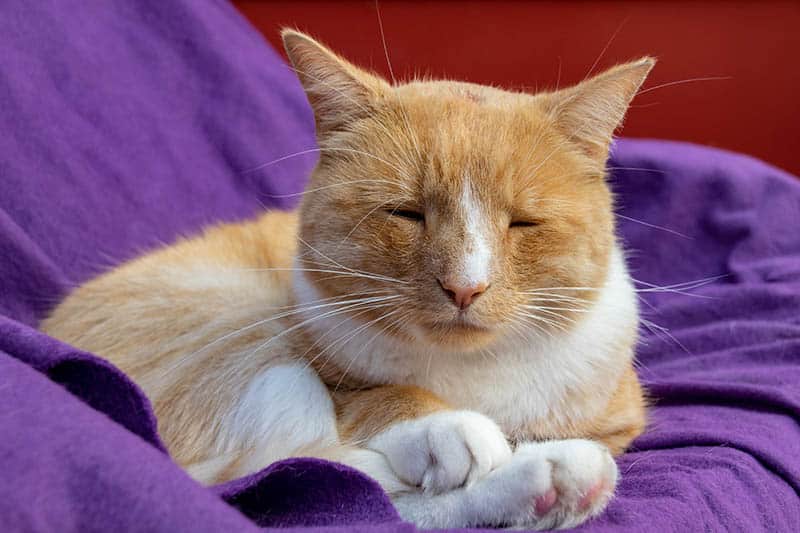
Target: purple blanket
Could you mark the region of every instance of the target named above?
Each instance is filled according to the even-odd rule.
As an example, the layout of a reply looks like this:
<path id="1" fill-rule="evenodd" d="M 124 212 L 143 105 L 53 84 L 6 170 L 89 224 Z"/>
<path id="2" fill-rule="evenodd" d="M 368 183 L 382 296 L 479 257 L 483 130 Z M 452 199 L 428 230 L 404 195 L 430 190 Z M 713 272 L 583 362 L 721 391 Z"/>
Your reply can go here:
<path id="1" fill-rule="evenodd" d="M 244 219 L 265 206 L 280 206 L 273 196 L 300 190 L 314 158 L 308 155 L 292 157 L 249 174 L 246 169 L 313 147 L 313 121 L 294 75 L 232 7 L 222 2 L 100 0 L 89 2 L 7 0 L 0 11 L 0 531 L 255 531 L 262 527 L 326 527 L 325 531 L 413 531 L 397 515 L 378 486 L 362 474 L 338 465 L 304 458 L 279 463 L 251 477 L 208 490 L 189 479 L 164 452 L 149 403 L 126 377 L 107 363 L 34 331 L 38 320 L 73 286 L 152 246 L 193 232 L 211 221 Z M 638 351 L 639 369 L 654 404 L 651 427 L 619 461 L 622 477 L 617 496 L 604 515 L 579 529 L 583 531 L 800 531 L 800 181 L 751 158 L 683 144 L 628 140 L 617 143 L 610 166 L 619 201 L 620 232 L 630 250 L 647 323 Z M 720 276 L 700 288 L 684 282 Z"/>

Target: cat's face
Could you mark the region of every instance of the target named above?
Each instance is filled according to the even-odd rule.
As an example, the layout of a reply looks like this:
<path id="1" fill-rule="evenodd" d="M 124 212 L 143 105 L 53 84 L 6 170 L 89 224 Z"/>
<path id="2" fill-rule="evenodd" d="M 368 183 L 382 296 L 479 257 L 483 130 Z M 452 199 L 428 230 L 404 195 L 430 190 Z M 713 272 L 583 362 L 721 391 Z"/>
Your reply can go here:
<path id="1" fill-rule="evenodd" d="M 378 331 L 436 345 L 447 350 L 481 349 L 499 337 L 523 329 L 548 334 L 566 330 L 603 284 L 614 239 L 611 195 L 603 177 L 608 143 L 630 100 L 652 66 L 651 59 L 622 66 L 571 90 L 533 96 L 456 82 L 419 82 L 393 87 L 343 61 L 303 35 L 287 32 L 285 43 L 315 110 L 321 152 L 320 161 L 302 201 L 300 265 L 321 296 L 351 300 L 391 296 L 379 306 L 354 306 L 352 313 Z"/>

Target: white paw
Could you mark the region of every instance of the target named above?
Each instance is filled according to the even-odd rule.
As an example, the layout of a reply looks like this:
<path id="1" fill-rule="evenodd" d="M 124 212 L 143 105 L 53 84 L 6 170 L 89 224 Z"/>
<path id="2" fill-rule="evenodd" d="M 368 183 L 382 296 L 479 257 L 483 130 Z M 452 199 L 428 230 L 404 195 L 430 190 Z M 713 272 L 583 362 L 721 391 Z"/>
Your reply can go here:
<path id="1" fill-rule="evenodd" d="M 519 446 L 510 462 L 487 479 L 486 487 L 474 487 L 507 495 L 508 513 L 505 521 L 498 517 L 491 521 L 497 525 L 501 522 L 511 526 L 545 529 L 573 527 L 598 514 L 605 509 L 613 494 L 618 478 L 617 466 L 607 448 L 593 441 L 577 439 L 536 443 L 527 443 Z"/>
<path id="2" fill-rule="evenodd" d="M 367 447 L 384 455 L 399 478 L 410 485 L 420 487 L 427 492 L 438 493 L 474 483 L 508 461 L 512 454 L 506 439 L 499 427 L 493 421 L 481 414 L 469 411 L 444 411 L 416 419 L 401 422 L 393 425 L 374 437 L 367 443 Z"/>

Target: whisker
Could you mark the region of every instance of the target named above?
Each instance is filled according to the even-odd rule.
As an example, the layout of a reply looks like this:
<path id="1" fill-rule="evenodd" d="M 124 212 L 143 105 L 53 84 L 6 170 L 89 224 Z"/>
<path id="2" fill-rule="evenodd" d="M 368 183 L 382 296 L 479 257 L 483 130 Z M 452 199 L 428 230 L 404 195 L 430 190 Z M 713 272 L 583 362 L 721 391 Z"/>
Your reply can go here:
<path id="1" fill-rule="evenodd" d="M 632 278 L 637 283 L 645 286 L 647 288 L 636 288 L 637 293 L 644 293 L 665 292 L 678 294 L 698 298 L 714 299 L 712 296 L 703 295 L 686 292 L 687 291 L 699 288 L 710 284 L 717 280 L 728 276 L 728 274 L 717 276 L 709 278 L 665 286 L 660 286 Z"/>
<path id="2" fill-rule="evenodd" d="M 323 308 L 344 305 L 361 305 L 366 303 L 381 302 L 397 298 L 400 296 L 394 295 L 389 296 L 373 297 L 331 302 L 315 305 L 305 306 L 259 320 L 220 337 L 184 357 L 183 359 L 189 359 L 201 352 L 219 343 L 252 329 L 270 322 L 298 314 Z"/>
<path id="3" fill-rule="evenodd" d="M 325 259 L 337 266 L 344 269 L 348 272 L 358 274 L 365 276 L 371 276 L 375 278 L 379 278 L 382 280 L 405 284 L 409 282 L 382 274 L 380 274 L 353 268 L 343 265 L 327 256 L 298 237 L 301 243 L 302 243 L 310 248 Z M 303 260 L 304 262 L 322 265 L 326 267 L 330 266 L 322 263 L 318 263 L 308 260 Z"/>
<path id="4" fill-rule="evenodd" d="M 677 236 L 687 239 L 693 240 L 693 238 L 677 231 L 650 223 L 637 219 L 616 213 L 616 216 L 619 218 L 643 225 L 644 226 L 664 231 Z"/>
<path id="5" fill-rule="evenodd" d="M 560 89 L 560 83 L 562 72 L 562 60 L 561 56 L 558 56 L 558 63 L 557 80 L 555 85 L 555 89 L 558 90 Z"/>
<path id="6" fill-rule="evenodd" d="M 361 150 L 351 148 L 339 147 L 328 147 L 324 148 L 317 148 L 305 150 L 284 156 L 275 160 L 262 164 L 248 170 L 242 171 L 242 175 L 254 172 L 290 158 L 315 152 L 323 153 L 326 152 L 341 152 L 366 156 L 381 162 L 394 170 L 401 176 L 411 179 L 412 178 L 396 165 L 374 154 Z M 301 195 L 305 193 L 297 193 L 290 195 L 268 195 L 266 196 L 277 198 Z M 396 186 L 403 186 L 399 183 L 387 182 Z M 388 182 L 386 180 L 381 181 Z"/>
<path id="7" fill-rule="evenodd" d="M 579 128 L 568 137 L 567 140 L 556 145 L 556 147 L 543 159 L 538 163 L 530 173 L 533 175 L 554 155 L 560 150 L 566 146 L 582 133 L 584 132 L 585 128 Z"/>
<path id="8" fill-rule="evenodd" d="M 532 333 L 540 339 L 546 340 L 552 336 L 551 332 L 544 328 L 539 322 L 533 320 L 525 314 L 517 311 L 513 315 L 517 322 L 511 322 L 512 329 L 518 332 L 521 339 L 528 340 L 527 333 Z"/>
<path id="9" fill-rule="evenodd" d="M 349 362 L 343 372 L 334 389 L 334 392 L 337 392 L 341 384 L 354 363 L 363 352 L 369 343 L 366 343 Z M 396 313 L 401 311 L 400 309 L 396 309 L 387 313 L 363 325 L 352 335 L 348 341 L 351 339 L 361 331 L 372 325 L 389 317 Z M 381 330 L 373 336 L 371 340 L 374 340 L 375 337 L 383 331 Z"/>
<path id="10" fill-rule="evenodd" d="M 275 271 L 278 272 L 284 271 L 293 272 L 310 272 L 336 274 L 338 275 L 370 279 L 377 281 L 382 281 L 406 284 L 409 282 L 379 275 L 370 275 L 361 273 L 357 271 L 340 271 L 331 269 L 278 267 L 270 267 L 268 268 L 239 269 L 242 271 L 261 272 Z"/>
<path id="11" fill-rule="evenodd" d="M 719 275 L 670 285 L 662 286 L 655 285 L 644 281 L 633 278 L 635 282 L 645 285 L 654 289 L 674 289 L 687 290 L 707 285 L 713 282 L 730 276 L 730 274 Z M 647 292 L 652 289 L 643 289 L 639 292 Z"/>
<path id="12" fill-rule="evenodd" d="M 491 355 L 495 362 L 499 363 L 500 362 L 499 358 L 494 352 L 487 348 L 483 348 L 485 349 L 480 350 L 481 353 Z"/>
<path id="13" fill-rule="evenodd" d="M 523 294 L 528 294 L 536 296 L 543 296 L 546 298 L 535 298 L 536 301 L 548 301 L 548 297 L 555 301 L 577 302 L 576 303 L 582 302 L 590 304 L 594 304 L 591 300 L 568 295 L 562 295 L 557 293 L 553 293 L 533 291 L 523 291 Z"/>
<path id="14" fill-rule="evenodd" d="M 667 172 L 659 169 L 646 168 L 640 167 L 628 167 L 614 166 L 610 166 L 605 169 L 609 171 L 619 170 L 636 171 L 657 173 L 660 174 L 665 175 L 669 174 Z"/>
<path id="15" fill-rule="evenodd" d="M 558 307 L 546 307 L 534 305 L 524 305 L 523 307 L 533 310 L 538 310 L 549 311 L 547 310 L 556 311 L 579 312 L 587 313 L 585 312 L 591 312 L 591 310 L 583 308 Z"/>
<path id="16" fill-rule="evenodd" d="M 320 315 L 316 315 L 297 324 L 275 335 L 254 349 L 249 355 L 253 355 L 281 337 L 303 327 L 308 324 L 321 319 L 331 316 L 336 316 L 347 312 L 365 304 L 354 304 L 345 308 L 336 309 L 332 311 L 329 311 Z M 393 301 L 388 303 L 370 304 L 368 305 L 372 305 L 371 309 L 377 309 L 393 305 Z"/>
<path id="17" fill-rule="evenodd" d="M 430 376 L 430 370 L 432 361 L 434 354 L 435 353 L 431 350 L 429 354 L 429 355 L 426 367 L 426 378 L 427 380 Z"/>
<path id="18" fill-rule="evenodd" d="M 381 203 L 369 211 L 359 220 L 342 240 L 337 244 L 337 249 L 348 240 L 362 223 L 370 216 L 378 210 L 394 200 L 388 200 Z"/>
<path id="19" fill-rule="evenodd" d="M 582 81 L 585 81 L 590 75 L 612 43 L 617 36 L 630 19 L 630 16 L 627 16 L 618 26 L 597 57 L 587 73 L 584 77 Z"/>
<path id="20" fill-rule="evenodd" d="M 305 359 L 308 354 L 324 339 L 335 330 L 355 318 L 356 318 L 373 310 L 371 308 L 367 308 L 356 313 L 341 320 L 316 339 L 312 345 L 301 355 L 299 359 Z M 343 335 L 311 358 L 303 367 L 304 370 L 312 366 L 315 361 L 323 355 L 345 335 Z M 317 373 L 319 374 L 323 370 L 325 365 L 323 365 Z"/>
<path id="21" fill-rule="evenodd" d="M 290 198 L 321 191 L 336 187 L 350 185 L 358 183 L 385 183 L 393 185 L 397 185 L 387 180 L 367 179 L 361 179 L 357 180 L 352 180 L 343 182 L 339 182 L 327 185 L 305 190 L 301 192 L 277 195 L 271 195 L 265 194 L 264 196 L 271 198 Z M 299 154 L 295 154 L 285 157 L 284 160 L 297 155 Z"/>
<path id="22" fill-rule="evenodd" d="M 372 294 L 380 294 L 389 295 L 393 293 L 386 289 L 372 289 L 374 290 L 361 291 L 328 297 L 309 301 L 292 305 L 282 306 L 266 306 L 262 309 L 269 310 L 284 310 L 295 309 L 319 303 L 357 296 L 362 296 Z"/>
<path id="23" fill-rule="evenodd" d="M 544 317 L 532 314 L 522 312 L 518 312 L 518 316 L 521 318 L 538 321 L 548 325 L 565 333 L 568 333 L 568 330 L 563 325 L 559 324 L 552 320 Z"/>
<path id="24" fill-rule="evenodd" d="M 317 153 L 321 150 L 318 148 L 313 148 L 300 151 L 280 157 L 276 159 L 253 168 L 240 171 L 243 176 L 289 159 L 313 153 Z M 272 197 L 285 197 L 294 196 L 301 193 L 290 195 L 276 195 Z"/>
<path id="25" fill-rule="evenodd" d="M 333 331 L 342 325 L 364 314 L 373 310 L 374 309 L 369 308 L 348 317 L 337 323 L 334 327 L 330 329 L 311 346 L 303 355 L 304 358 L 312 348 L 318 344 L 319 341 Z M 332 348 L 337 345 L 352 332 L 348 331 L 327 346 L 312 358 L 304 367 L 309 367 L 318 359 L 327 353 Z M 333 354 L 330 355 L 319 369 L 318 373 L 322 372 L 329 361 Z M 366 328 L 365 327 L 361 327 L 355 331 L 355 334 Z M 353 337 L 349 337 L 342 345 L 346 344 Z"/>
<path id="26" fill-rule="evenodd" d="M 730 80 L 734 78 L 731 76 L 711 76 L 709 77 L 702 77 L 679 80 L 662 84 L 642 90 L 637 93 L 637 96 L 647 93 L 654 90 L 675 85 L 683 84 L 692 82 L 705 81 L 721 81 Z"/>
<path id="27" fill-rule="evenodd" d="M 539 290 L 545 290 L 550 291 L 555 290 L 559 290 L 592 291 L 602 290 L 602 287 L 598 287 L 566 286 L 559 287 L 546 287 L 539 289 L 534 289 L 526 291 L 520 291 L 526 293 L 534 293 Z"/>
<path id="28" fill-rule="evenodd" d="M 563 320 L 573 324 L 577 322 L 570 317 L 564 315 L 564 314 L 551 310 L 549 310 L 553 308 L 536 307 L 534 310 L 552 317 L 553 321 Z M 535 314 L 534 312 L 530 314 Z"/>
<path id="29" fill-rule="evenodd" d="M 691 356 L 693 355 L 675 336 L 670 333 L 668 328 L 658 325 L 651 321 L 642 318 L 641 323 L 655 335 L 658 336 L 657 331 L 665 335 L 679 346 L 687 355 Z"/>
<path id="30" fill-rule="evenodd" d="M 375 0 L 375 6 L 380 34 L 382 44 L 387 64 L 392 82 L 396 85 L 397 81 L 395 77 L 389 56 L 388 48 L 387 46 L 382 18 L 378 0 Z"/>
<path id="31" fill-rule="evenodd" d="M 721 279 L 730 276 L 730 274 L 725 274 L 721 275 L 670 285 L 660 286 L 633 278 L 631 278 L 634 282 L 646 286 L 646 288 L 635 288 L 636 293 L 667 292 L 671 292 L 694 297 L 712 298 L 712 297 L 684 292 L 685 291 L 702 287 Z M 543 294 L 543 291 L 601 291 L 605 287 L 583 287 L 579 286 L 573 287 L 563 287 L 546 287 L 528 290 L 519 292 L 526 294 Z"/>
<path id="32" fill-rule="evenodd" d="M 339 263 L 320 251 L 316 248 L 307 242 L 298 235 L 298 241 L 307 247 L 315 253 L 328 261 L 338 267 L 351 272 L 355 272 L 354 270 Z"/>

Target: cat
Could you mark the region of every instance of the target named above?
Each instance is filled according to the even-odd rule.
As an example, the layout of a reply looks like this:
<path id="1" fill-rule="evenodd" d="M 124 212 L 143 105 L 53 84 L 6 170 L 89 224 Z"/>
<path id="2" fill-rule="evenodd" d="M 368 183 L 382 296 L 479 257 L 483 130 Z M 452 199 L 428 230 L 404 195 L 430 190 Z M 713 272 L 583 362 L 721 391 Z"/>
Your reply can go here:
<path id="1" fill-rule="evenodd" d="M 632 364 L 638 324 L 637 300 L 615 232 L 612 199 L 604 170 L 612 136 L 655 61 L 648 57 L 613 68 L 569 88 L 534 95 L 454 81 L 420 81 L 392 84 L 351 64 L 308 36 L 288 28 L 281 36 L 314 112 L 320 157 L 297 212 L 268 211 L 253 221 L 220 225 L 126 263 L 74 290 L 42 323 L 43 332 L 110 360 L 135 380 L 153 403 L 162 437 L 175 461 L 202 483 L 218 483 L 254 472 L 279 459 L 297 456 L 321 457 L 351 465 L 376 479 L 390 496 L 402 517 L 424 528 L 503 526 L 543 529 L 575 526 L 605 509 L 619 478 L 614 460 L 646 426 L 646 402 Z"/>

